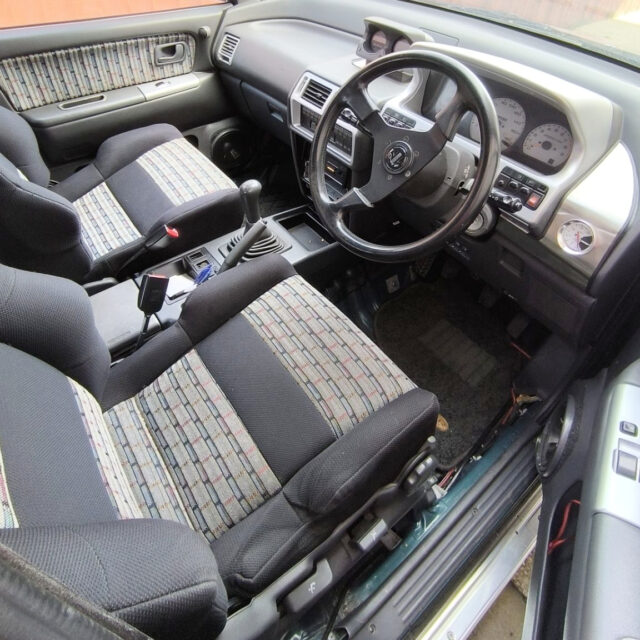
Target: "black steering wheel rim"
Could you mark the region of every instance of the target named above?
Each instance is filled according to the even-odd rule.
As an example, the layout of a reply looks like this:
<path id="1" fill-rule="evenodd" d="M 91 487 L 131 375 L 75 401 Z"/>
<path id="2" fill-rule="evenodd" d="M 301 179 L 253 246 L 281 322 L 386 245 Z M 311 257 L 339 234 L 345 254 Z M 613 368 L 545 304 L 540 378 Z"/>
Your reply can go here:
<path id="1" fill-rule="evenodd" d="M 406 262 L 420 258 L 441 248 L 447 240 L 461 233 L 474 219 L 489 195 L 495 176 L 500 155 L 499 125 L 493 101 L 479 78 L 466 66 L 450 57 L 435 51 L 413 48 L 406 51 L 390 54 L 376 60 L 357 72 L 330 98 L 318 123 L 311 149 L 309 168 L 309 178 L 312 198 L 322 221 L 338 242 L 360 257 L 380 262 Z M 345 214 L 357 205 L 368 204 L 362 194 L 352 188 L 342 207 L 342 199 L 336 203 L 329 197 L 324 170 L 327 158 L 329 137 L 342 110 L 347 107 L 354 108 L 348 101 L 360 93 L 373 81 L 383 75 L 406 68 L 420 68 L 438 71 L 455 80 L 457 87 L 454 97 L 442 111 L 447 126 L 441 129 L 438 122 L 425 134 L 442 141 L 442 147 L 454 136 L 461 117 L 468 110 L 474 111 L 478 118 L 481 137 L 479 157 L 473 183 L 469 192 L 446 222 L 432 233 L 414 242 L 394 246 L 374 244 L 352 233 L 345 221 Z M 403 130 L 398 130 L 399 139 Z"/>

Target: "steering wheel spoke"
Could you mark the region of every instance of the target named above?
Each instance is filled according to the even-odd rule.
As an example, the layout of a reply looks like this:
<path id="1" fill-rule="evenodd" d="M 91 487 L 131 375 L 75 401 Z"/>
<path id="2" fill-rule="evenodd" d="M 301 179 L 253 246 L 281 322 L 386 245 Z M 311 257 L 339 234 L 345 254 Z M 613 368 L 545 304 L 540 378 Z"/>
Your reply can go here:
<path id="1" fill-rule="evenodd" d="M 360 121 L 365 121 L 371 116 L 378 113 L 378 108 L 370 96 L 364 84 L 358 83 L 352 86 L 346 87 L 346 91 L 342 97 L 342 101 L 344 105 L 350 108 Z"/>
<path id="2" fill-rule="evenodd" d="M 330 207 L 334 213 L 341 211 L 345 213 L 349 211 L 365 207 L 373 208 L 374 204 L 367 196 L 371 184 L 369 183 L 362 187 L 353 187 L 346 192 L 339 198 L 330 202 Z"/>
<path id="3" fill-rule="evenodd" d="M 457 89 L 455 94 L 443 108 L 436 114 L 435 121 L 435 125 L 444 135 L 446 139 L 450 140 L 454 137 L 461 119 L 465 112 L 469 110 L 469 101 L 462 90 Z"/>

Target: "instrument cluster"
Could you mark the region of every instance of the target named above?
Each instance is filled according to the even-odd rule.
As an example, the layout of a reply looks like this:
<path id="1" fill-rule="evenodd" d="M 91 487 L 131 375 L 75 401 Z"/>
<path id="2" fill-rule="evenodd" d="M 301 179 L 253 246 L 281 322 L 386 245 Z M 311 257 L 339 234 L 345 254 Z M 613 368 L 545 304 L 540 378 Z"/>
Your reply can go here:
<path id="1" fill-rule="evenodd" d="M 541 100 L 502 84 L 485 80 L 485 84 L 493 98 L 499 121 L 503 155 L 513 158 L 545 174 L 555 173 L 561 169 L 570 157 L 574 142 L 569 123 L 563 113 Z M 458 132 L 480 143 L 480 129 L 477 116 L 468 113 L 461 124 Z"/>

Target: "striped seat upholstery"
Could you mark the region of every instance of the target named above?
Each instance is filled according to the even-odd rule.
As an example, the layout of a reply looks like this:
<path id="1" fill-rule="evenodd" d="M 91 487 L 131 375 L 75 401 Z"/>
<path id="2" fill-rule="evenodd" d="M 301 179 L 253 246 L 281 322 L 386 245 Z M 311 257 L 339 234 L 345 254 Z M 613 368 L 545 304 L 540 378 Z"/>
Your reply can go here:
<path id="1" fill-rule="evenodd" d="M 137 163 L 142 167 L 174 205 L 179 205 L 202 196 L 224 189 L 232 189 L 236 187 L 235 183 L 199 152 L 185 138 L 179 138 L 163 144 L 147 152 L 138 159 Z"/>
<path id="2" fill-rule="evenodd" d="M 185 523 L 214 540 L 282 488 L 237 414 L 196 352 L 192 350 L 137 395 L 115 406 L 102 415 L 96 400 L 78 384 L 72 382 L 77 401 L 108 493 L 118 514 L 123 518 L 162 518 Z"/>
<path id="3" fill-rule="evenodd" d="M 106 254 L 140 238 L 141 234 L 127 215 L 111 191 L 106 183 L 102 183 L 74 202 L 75 207 L 80 219 L 82 238 L 91 255 L 94 260 Z"/>
<path id="4" fill-rule="evenodd" d="M 242 313 L 297 382 L 331 427 L 336 437 L 340 437 L 376 411 L 416 386 L 382 351 L 361 332 L 336 308 L 325 303 L 323 298 L 301 276 L 294 276 L 283 281 L 249 305 Z"/>

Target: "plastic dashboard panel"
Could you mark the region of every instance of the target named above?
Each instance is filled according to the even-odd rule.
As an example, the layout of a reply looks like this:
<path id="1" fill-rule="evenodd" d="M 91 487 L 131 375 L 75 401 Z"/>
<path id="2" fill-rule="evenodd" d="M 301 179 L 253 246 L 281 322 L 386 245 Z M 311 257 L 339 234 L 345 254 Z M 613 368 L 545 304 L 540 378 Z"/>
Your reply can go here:
<path id="1" fill-rule="evenodd" d="M 438 43 L 416 43 L 415 47 L 423 47 L 445 53 L 469 65 L 489 81 L 500 83 L 523 96 L 530 95 L 533 104 L 542 103 L 566 117 L 574 138 L 573 153 L 559 171 L 548 175 L 520 160 L 503 156 L 500 165 L 522 173 L 548 186 L 548 192 L 536 210 L 525 207 L 513 217 L 547 249 L 588 279 L 603 262 L 628 225 L 637 193 L 632 160 L 622 147 L 614 149 L 620 139 L 622 130 L 622 112 L 610 99 L 552 74 L 507 59 L 460 47 Z M 240 40 L 229 72 L 279 100 L 291 93 L 291 127 L 309 140 L 308 132 L 301 131 L 299 100 L 305 73 L 326 82 L 329 87 L 339 86 L 354 72 L 358 39 L 349 34 L 301 20 L 274 19 L 224 26 L 224 33 L 230 32 Z M 568 254 L 558 243 L 558 230 L 564 221 L 577 220 L 586 221 L 595 231 L 593 249 L 581 255 Z M 611 173 L 624 176 L 614 193 L 607 192 Z M 478 144 L 459 134 L 456 141 L 476 153 Z M 349 164 L 353 157 L 331 148 L 334 155 Z M 584 197 L 586 193 L 609 193 L 609 199 Z M 279 73 L 267 73 L 266 67 L 277 68 Z M 593 169 L 609 154 L 602 168 Z"/>

